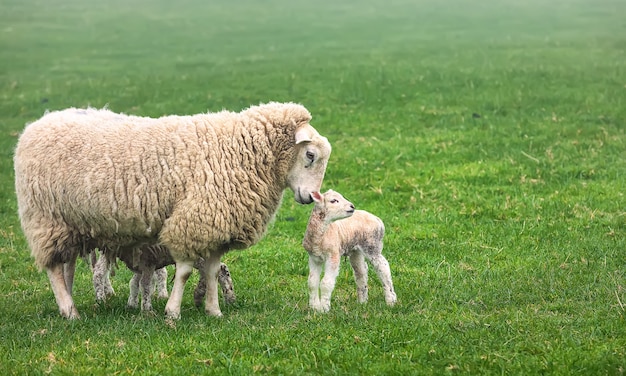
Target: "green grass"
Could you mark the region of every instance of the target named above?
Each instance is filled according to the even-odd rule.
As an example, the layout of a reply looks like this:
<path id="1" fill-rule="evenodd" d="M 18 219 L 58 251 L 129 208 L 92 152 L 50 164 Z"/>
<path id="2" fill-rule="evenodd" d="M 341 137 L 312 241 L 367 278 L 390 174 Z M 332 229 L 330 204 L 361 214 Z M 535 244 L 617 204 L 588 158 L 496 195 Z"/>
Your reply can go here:
<path id="1" fill-rule="evenodd" d="M 6 374 L 252 374 L 623 374 L 626 367 L 626 21 L 626 2 L 615 0 L 357 1 L 156 1 L 0 0 L 0 335 L 0 368 Z M 13 183 L 12 153 L 20 130 L 48 110 L 90 105 L 138 115 L 188 114 L 225 109 L 236 110 L 271 100 L 300 102 L 314 114 L 312 124 L 333 143 L 333 151 L 324 186 L 341 192 L 357 206 L 381 216 L 387 227 L 385 254 L 390 262 L 399 304 L 386 308 L 376 275 L 370 274 L 370 302 L 359 306 L 349 264 L 343 261 L 330 314 L 314 314 L 307 309 L 307 256 L 300 244 L 311 207 L 296 205 L 289 193 L 265 239 L 251 249 L 226 255 L 239 301 L 233 306 L 223 306 L 224 318 L 211 318 L 193 306 L 191 280 L 183 302 L 182 319 L 171 326 L 163 318 L 164 301 L 156 301 L 156 316 L 125 309 L 130 273 L 122 267 L 112 281 L 118 294 L 105 304 L 96 306 L 88 268 L 80 261 L 74 297 L 83 319 L 72 323 L 60 318 L 46 275 L 35 269 L 19 226 Z"/>

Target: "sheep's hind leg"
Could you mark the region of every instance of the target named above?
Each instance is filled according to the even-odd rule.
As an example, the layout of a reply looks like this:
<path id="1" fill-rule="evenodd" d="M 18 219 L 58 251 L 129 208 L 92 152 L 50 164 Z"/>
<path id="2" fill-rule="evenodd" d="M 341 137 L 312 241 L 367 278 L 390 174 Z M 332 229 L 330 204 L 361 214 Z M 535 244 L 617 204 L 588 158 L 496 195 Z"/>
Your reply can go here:
<path id="1" fill-rule="evenodd" d="M 79 319 L 80 316 L 75 306 L 70 292 L 67 287 L 64 270 L 65 268 L 63 264 L 57 264 L 51 267 L 47 267 L 46 270 L 60 313 L 64 317 L 68 319 Z"/>
<path id="2" fill-rule="evenodd" d="M 379 255 L 370 256 L 369 259 L 381 281 L 387 305 L 392 306 L 396 303 L 397 299 L 395 291 L 393 286 L 389 264 L 385 257 L 381 254 L 377 254 Z"/>
<path id="3" fill-rule="evenodd" d="M 359 303 L 363 303 L 367 302 L 368 298 L 368 267 L 365 261 L 363 253 L 357 250 L 351 252 L 349 257 L 350 263 L 354 272 L 354 277 L 357 288 L 357 298 Z"/>
<path id="4" fill-rule="evenodd" d="M 180 312 L 184 289 L 185 284 L 193 270 L 193 262 L 189 261 L 184 262 L 176 262 L 176 269 L 173 288 L 165 308 L 165 314 L 167 318 L 176 319 L 180 319 Z"/>
<path id="5" fill-rule="evenodd" d="M 221 253 L 217 252 L 212 252 L 205 260 L 204 271 L 206 279 L 205 312 L 209 315 L 219 317 L 222 315 L 219 305 L 218 286 L 218 274 L 220 270 L 220 263 Z"/>
<path id="6" fill-rule="evenodd" d="M 320 297 L 319 294 L 320 278 L 323 267 L 323 261 L 319 256 L 309 255 L 309 274 L 308 278 L 309 300 L 309 304 L 310 308 L 317 311 L 321 311 Z"/>

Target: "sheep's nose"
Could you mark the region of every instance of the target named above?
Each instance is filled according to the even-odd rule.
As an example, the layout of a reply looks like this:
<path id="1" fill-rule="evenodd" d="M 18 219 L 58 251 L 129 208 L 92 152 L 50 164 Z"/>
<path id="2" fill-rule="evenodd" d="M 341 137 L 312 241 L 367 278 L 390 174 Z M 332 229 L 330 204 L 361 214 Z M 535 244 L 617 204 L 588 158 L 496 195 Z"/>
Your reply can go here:
<path id="1" fill-rule="evenodd" d="M 350 207 L 353 211 L 355 208 L 356 207 L 352 204 L 350 204 Z"/>

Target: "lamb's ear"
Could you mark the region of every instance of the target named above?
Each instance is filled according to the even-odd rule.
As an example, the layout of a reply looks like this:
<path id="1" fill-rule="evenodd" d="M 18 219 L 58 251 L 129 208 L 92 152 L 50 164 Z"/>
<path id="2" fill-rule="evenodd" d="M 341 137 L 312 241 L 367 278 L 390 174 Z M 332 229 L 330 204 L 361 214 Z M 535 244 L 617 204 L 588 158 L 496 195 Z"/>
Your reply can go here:
<path id="1" fill-rule="evenodd" d="M 311 196 L 315 202 L 322 202 L 323 200 L 323 196 L 320 194 L 321 193 L 316 191 L 311 193 Z"/>
<path id="2" fill-rule="evenodd" d="M 299 144 L 303 142 L 311 142 L 314 135 L 314 133 L 310 126 L 304 126 L 299 129 L 295 134 L 295 144 Z"/>

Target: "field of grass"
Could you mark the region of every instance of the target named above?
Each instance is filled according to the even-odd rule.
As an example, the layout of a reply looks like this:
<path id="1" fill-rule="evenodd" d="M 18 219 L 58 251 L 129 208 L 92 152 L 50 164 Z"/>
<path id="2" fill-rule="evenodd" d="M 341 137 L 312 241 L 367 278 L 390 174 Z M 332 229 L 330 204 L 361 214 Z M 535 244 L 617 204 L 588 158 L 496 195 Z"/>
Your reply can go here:
<path id="1" fill-rule="evenodd" d="M 72 0 L 0 0 L 0 323 L 0 368 L 4 374 L 365 374 L 624 374 L 626 365 L 626 1 L 619 0 L 496 0 L 286 1 L 114 0 L 101 2 Z M 297 205 L 289 192 L 265 239 L 249 250 L 232 252 L 225 257 L 233 276 L 238 302 L 223 308 L 224 318 L 210 318 L 192 304 L 192 288 L 196 275 L 188 282 L 180 321 L 169 325 L 163 317 L 164 301 L 156 301 L 154 316 L 125 308 L 130 273 L 121 266 L 113 280 L 117 295 L 105 304 L 96 305 L 88 267 L 79 261 L 74 297 L 83 319 L 72 322 L 60 318 L 46 275 L 35 268 L 19 226 L 11 155 L 21 129 L 47 111 L 73 106 L 109 107 L 114 111 L 148 116 L 234 110 L 273 100 L 301 102 L 313 113 L 313 124 L 334 146 L 323 189 L 339 190 L 358 207 L 381 216 L 387 227 L 385 254 L 390 262 L 399 302 L 394 308 L 386 307 L 376 275 L 370 272 L 370 302 L 359 306 L 349 264 L 343 260 L 330 314 L 314 314 L 307 308 L 307 256 L 300 244 L 311 207 Z"/>

